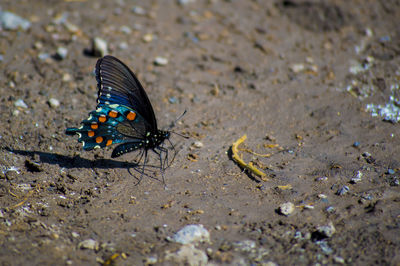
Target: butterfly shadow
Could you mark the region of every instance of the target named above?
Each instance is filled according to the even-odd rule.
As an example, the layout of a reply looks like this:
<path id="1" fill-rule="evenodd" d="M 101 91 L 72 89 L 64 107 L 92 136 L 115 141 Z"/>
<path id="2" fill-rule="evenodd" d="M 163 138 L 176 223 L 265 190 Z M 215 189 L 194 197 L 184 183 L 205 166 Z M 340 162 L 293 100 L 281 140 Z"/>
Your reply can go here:
<path id="1" fill-rule="evenodd" d="M 37 151 L 28 151 L 24 150 L 12 149 L 7 147 L 4 149 L 15 154 L 26 156 L 29 156 L 37 161 L 38 160 L 43 163 L 54 165 L 59 165 L 60 167 L 69 169 L 74 168 L 97 168 L 101 169 L 120 168 L 136 168 L 140 166 L 140 164 L 133 162 L 125 162 L 107 159 L 98 159 L 92 160 L 83 158 L 78 155 L 73 157 L 52 153 Z M 39 157 L 37 160 L 37 155 Z"/>

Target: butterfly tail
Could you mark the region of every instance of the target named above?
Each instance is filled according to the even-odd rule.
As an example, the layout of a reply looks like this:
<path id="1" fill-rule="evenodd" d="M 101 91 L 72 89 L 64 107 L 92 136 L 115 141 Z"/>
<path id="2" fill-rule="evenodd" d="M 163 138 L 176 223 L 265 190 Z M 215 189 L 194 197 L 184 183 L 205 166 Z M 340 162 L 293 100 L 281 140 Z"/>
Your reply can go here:
<path id="1" fill-rule="evenodd" d="M 72 136 L 77 134 L 79 130 L 78 128 L 67 128 L 65 132 L 67 135 L 71 135 Z"/>

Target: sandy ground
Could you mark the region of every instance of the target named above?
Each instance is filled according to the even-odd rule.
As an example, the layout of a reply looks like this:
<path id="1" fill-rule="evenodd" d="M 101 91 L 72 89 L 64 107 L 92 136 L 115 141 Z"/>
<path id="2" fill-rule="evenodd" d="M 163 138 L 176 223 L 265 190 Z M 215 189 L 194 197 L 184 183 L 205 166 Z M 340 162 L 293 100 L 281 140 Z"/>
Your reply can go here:
<path id="1" fill-rule="evenodd" d="M 398 265 L 400 261 L 399 126 L 374 116 L 367 109 L 367 104 L 383 105 L 398 94 L 400 75 L 400 2 L 395 0 L 369 1 L 266 1 L 262 0 L 122 1 L 45 1 L 1 0 L 0 7 L 32 22 L 29 29 L 9 30 L 3 27 L 0 33 L 0 107 L 2 114 L 0 120 L 0 265 L 138 265 L 142 264 L 237 265 L 306 265 L 339 264 L 366 265 Z M 92 40 L 97 36 L 108 43 L 108 53 L 118 57 L 134 70 L 144 85 L 155 110 L 160 128 L 166 128 L 186 109 L 186 114 L 173 130 L 191 137 L 187 140 L 174 134 L 171 139 L 178 153 L 172 165 L 165 173 L 166 189 L 157 170 L 152 171 L 137 185 L 138 174 L 133 153 L 111 160 L 112 147 L 85 153 L 75 137 L 65 136 L 65 128 L 78 126 L 96 106 L 97 87 L 92 72 L 98 57 L 92 55 Z M 187 224 L 202 224 L 210 233 L 209 241 L 182 246 L 169 239 Z M 244 160 L 253 164 L 267 174 L 268 181 L 242 170 L 231 158 L 230 145 L 245 133 L 248 139 L 239 147 Z M 280 206 L 288 201 L 295 207 L 283 216 Z M 156 57 L 167 58 L 167 64 L 160 66 L 153 64 Z M 60 59 L 56 50 L 67 48 L 67 55 Z"/>

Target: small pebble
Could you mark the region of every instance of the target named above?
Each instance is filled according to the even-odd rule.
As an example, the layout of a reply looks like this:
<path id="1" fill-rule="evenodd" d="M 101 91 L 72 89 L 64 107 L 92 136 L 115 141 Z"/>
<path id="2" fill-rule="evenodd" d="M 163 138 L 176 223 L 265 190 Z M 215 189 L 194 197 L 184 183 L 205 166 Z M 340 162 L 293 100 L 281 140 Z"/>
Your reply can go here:
<path id="1" fill-rule="evenodd" d="M 389 185 L 390 183 L 390 186 L 399 186 L 400 185 L 400 181 L 398 177 L 392 177 L 394 178 L 390 181 Z"/>
<path id="2" fill-rule="evenodd" d="M 168 60 L 167 58 L 158 56 L 158 57 L 155 58 L 154 63 L 155 65 L 160 66 L 164 66 L 168 64 Z"/>
<path id="3" fill-rule="evenodd" d="M 28 108 L 28 106 L 22 99 L 18 99 L 18 100 L 14 102 L 14 106 L 17 107 L 23 108 L 26 109 Z"/>
<path id="4" fill-rule="evenodd" d="M 188 4 L 193 3 L 196 1 L 194 0 L 178 0 L 178 4 L 180 5 L 184 5 Z"/>
<path id="5" fill-rule="evenodd" d="M 40 42 L 38 41 L 34 43 L 33 47 L 38 50 L 42 49 L 43 48 L 43 44 Z"/>
<path id="6" fill-rule="evenodd" d="M 369 152 L 365 152 L 361 155 L 364 157 L 371 157 L 372 156 Z"/>
<path id="7" fill-rule="evenodd" d="M 149 33 L 144 35 L 143 34 L 142 40 L 147 43 L 153 41 L 154 37 L 153 34 Z"/>
<path id="8" fill-rule="evenodd" d="M 86 249 L 97 250 L 99 249 L 99 243 L 96 241 L 92 239 L 88 239 L 83 241 L 78 244 L 78 248 L 82 249 Z"/>
<path id="9" fill-rule="evenodd" d="M 55 108 L 59 107 L 60 105 L 60 101 L 58 99 L 54 98 L 50 98 L 48 102 L 50 106 L 50 107 Z"/>
<path id="10" fill-rule="evenodd" d="M 38 56 L 38 57 L 41 61 L 45 61 L 50 58 L 50 54 L 46 53 L 40 53 Z"/>
<path id="11" fill-rule="evenodd" d="M 6 30 L 16 30 L 20 28 L 23 30 L 26 30 L 30 28 L 31 24 L 31 22 L 11 12 L 5 11 L 1 11 L 0 9 L 0 25 Z"/>
<path id="12" fill-rule="evenodd" d="M 68 52 L 67 48 L 63 47 L 58 47 L 57 50 L 56 55 L 57 59 L 63 60 L 64 59 L 65 59 L 68 53 Z"/>
<path id="13" fill-rule="evenodd" d="M 317 227 L 317 231 L 323 235 L 324 236 L 329 238 L 333 236 L 333 235 L 336 231 L 336 230 L 332 222 L 329 222 L 329 224 L 324 226 L 321 226 Z"/>
<path id="14" fill-rule="evenodd" d="M 71 81 L 72 79 L 71 75 L 68 73 L 64 73 L 62 77 L 62 81 L 65 82 Z"/>
<path id="15" fill-rule="evenodd" d="M 173 241 L 178 243 L 185 244 L 193 244 L 201 242 L 209 242 L 210 240 L 210 235 L 208 231 L 203 227 L 204 226 L 200 224 L 198 225 L 188 225 L 179 230 L 172 238 Z"/>
<path id="16" fill-rule="evenodd" d="M 292 212 L 293 214 L 293 212 L 295 208 L 294 204 L 290 202 L 288 202 L 281 204 L 279 207 L 279 212 L 284 215 L 287 216 L 289 216 Z"/>
<path id="17" fill-rule="evenodd" d="M 184 245 L 180 247 L 180 249 L 173 253 L 167 251 L 165 257 L 165 261 L 167 261 L 167 265 L 201 265 L 208 265 L 208 259 L 207 254 L 203 251 L 194 247 L 193 245 Z M 170 261 L 173 263 L 168 263 Z M 164 262 L 163 265 L 165 264 Z"/>
<path id="18" fill-rule="evenodd" d="M 158 256 L 150 256 L 148 257 L 147 257 L 145 261 L 145 265 L 151 265 L 156 264 L 158 260 L 157 257 Z"/>
<path id="19" fill-rule="evenodd" d="M 335 207 L 331 206 L 330 206 L 326 208 L 326 211 L 329 213 L 333 213 L 335 211 Z"/>
<path id="20" fill-rule="evenodd" d="M 78 26 L 67 21 L 66 20 L 63 24 L 67 30 L 69 32 L 75 34 L 79 32 L 80 30 Z"/>
<path id="21" fill-rule="evenodd" d="M 124 42 L 122 42 L 118 45 L 119 49 L 124 50 L 128 48 L 129 47 L 128 43 Z"/>
<path id="22" fill-rule="evenodd" d="M 107 46 L 108 46 L 106 41 L 98 37 L 95 37 L 92 41 L 92 52 L 94 56 L 98 56 L 102 57 L 108 54 L 108 50 Z"/>
<path id="23" fill-rule="evenodd" d="M 72 237 L 77 238 L 80 236 L 79 233 L 75 232 L 73 232 L 71 233 Z"/>
<path id="24" fill-rule="evenodd" d="M 194 146 L 192 147 L 199 148 L 203 148 L 203 146 L 204 146 L 202 142 L 198 141 L 195 141 L 192 145 Z"/>
<path id="25" fill-rule="evenodd" d="M 138 6 L 134 6 L 132 9 L 132 12 L 137 15 L 145 15 L 146 13 L 145 9 L 141 8 L 143 7 Z"/>
<path id="26" fill-rule="evenodd" d="M 350 191 L 348 190 L 350 190 L 348 186 L 344 186 L 340 187 L 337 191 L 336 194 L 340 196 L 344 195 Z"/>
<path id="27" fill-rule="evenodd" d="M 233 246 L 235 250 L 235 251 L 246 252 L 250 252 L 256 248 L 256 244 L 255 241 L 251 240 L 244 240 L 242 241 L 235 242 L 234 241 Z"/>
<path id="28" fill-rule="evenodd" d="M 345 264 L 345 260 L 341 257 L 337 256 L 334 256 L 333 258 L 335 262 L 341 264 Z"/>
<path id="29" fill-rule="evenodd" d="M 395 175 L 395 171 L 393 169 L 389 168 L 387 172 L 387 174 L 393 175 L 394 173 Z"/>
<path id="30" fill-rule="evenodd" d="M 292 64 L 289 68 L 292 72 L 297 73 L 298 73 L 304 70 L 305 68 L 304 64 L 300 63 L 296 63 L 298 64 Z"/>
<path id="31" fill-rule="evenodd" d="M 379 41 L 382 43 L 391 41 L 391 37 L 386 35 L 387 36 L 383 36 L 379 38 Z"/>
<path id="32" fill-rule="evenodd" d="M 316 181 L 323 182 L 328 180 L 328 177 L 324 176 L 316 178 Z"/>
<path id="33" fill-rule="evenodd" d="M 363 175 L 361 171 L 357 171 L 357 172 L 353 178 L 351 178 L 350 182 L 353 184 L 357 183 L 362 181 L 362 177 Z"/>
<path id="34" fill-rule="evenodd" d="M 269 262 L 262 263 L 262 265 L 267 266 L 278 266 L 278 264 L 272 261 L 267 261 Z"/>
<path id="35" fill-rule="evenodd" d="M 131 34 L 132 31 L 130 27 L 125 25 L 124 25 L 120 27 L 120 31 L 125 34 Z"/>
<path id="36" fill-rule="evenodd" d="M 322 240 L 321 241 L 317 241 L 316 244 L 320 246 L 321 250 L 326 254 L 332 254 L 333 252 L 332 248 L 330 248 L 327 242 L 328 241 Z"/>
<path id="37" fill-rule="evenodd" d="M 177 103 L 178 99 L 177 98 L 173 96 L 174 97 L 171 97 L 168 99 L 169 103 L 173 104 L 176 103 Z"/>
<path id="38" fill-rule="evenodd" d="M 15 88 L 15 84 L 11 79 L 8 84 L 9 87 L 11 88 Z"/>
<path id="39" fill-rule="evenodd" d="M 358 147 L 360 146 L 360 142 L 356 141 L 353 143 L 353 147 L 357 148 Z"/>

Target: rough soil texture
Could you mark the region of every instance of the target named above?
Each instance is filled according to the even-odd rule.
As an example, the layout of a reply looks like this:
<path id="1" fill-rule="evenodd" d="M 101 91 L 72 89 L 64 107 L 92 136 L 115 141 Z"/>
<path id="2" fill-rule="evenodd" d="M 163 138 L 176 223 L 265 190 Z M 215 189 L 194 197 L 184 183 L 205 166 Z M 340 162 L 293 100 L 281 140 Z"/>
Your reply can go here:
<path id="1" fill-rule="evenodd" d="M 369 1 L 330 1 L 198 0 L 183 4 L 173 1 L 43 1 L 3 0 L 0 7 L 31 21 L 31 28 L 25 31 L 0 30 L 0 77 L 1 139 L 0 162 L 0 265 L 31 265 L 168 264 L 183 263 L 177 252 L 181 246 L 167 239 L 187 224 L 202 224 L 210 233 L 210 241 L 197 244 L 196 250 L 208 256 L 199 263 L 219 264 L 308 265 L 318 264 L 398 265 L 400 261 L 400 217 L 399 170 L 400 139 L 397 125 L 372 116 L 365 108 L 367 103 L 384 103 L 392 93 L 392 85 L 400 81 L 400 2 L 395 0 Z M 186 109 L 186 114 L 173 130 L 191 137 L 187 140 L 174 134 L 171 139 L 178 153 L 172 165 L 165 173 L 166 190 L 157 169 L 150 168 L 139 184 L 134 152 L 111 160 L 112 147 L 85 153 L 75 137 L 65 136 L 65 128 L 78 126 L 96 106 L 97 87 L 92 71 L 97 60 L 90 52 L 94 36 L 107 40 L 110 54 L 119 58 L 134 70 L 145 87 L 156 113 L 160 128 L 166 128 Z M 240 147 L 242 156 L 267 174 L 269 180 L 262 180 L 240 168 L 231 158 L 230 146 L 245 133 L 248 138 Z M 294 203 L 294 210 L 288 217 L 280 213 L 279 206 L 287 201 Z M 59 46 L 69 49 L 66 58 L 61 60 L 54 56 Z M 157 66 L 153 63 L 157 55 L 168 59 L 166 66 Z M 94 246 L 86 248 L 82 242 L 89 239 L 96 241 Z M 20 98 L 26 103 L 27 108 L 15 106 Z M 59 106 L 48 104 L 53 97 L 61 102 Z M 203 148 L 193 147 L 194 141 L 201 141 Z M 64 19 L 77 27 L 68 29 Z M 157 155 L 151 154 L 152 161 L 157 164 Z M 362 67 L 354 72 L 355 62 Z M 243 248 L 244 243 L 252 243 L 249 248 Z M 42 54 L 52 55 L 43 60 Z"/>

